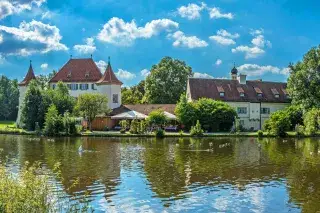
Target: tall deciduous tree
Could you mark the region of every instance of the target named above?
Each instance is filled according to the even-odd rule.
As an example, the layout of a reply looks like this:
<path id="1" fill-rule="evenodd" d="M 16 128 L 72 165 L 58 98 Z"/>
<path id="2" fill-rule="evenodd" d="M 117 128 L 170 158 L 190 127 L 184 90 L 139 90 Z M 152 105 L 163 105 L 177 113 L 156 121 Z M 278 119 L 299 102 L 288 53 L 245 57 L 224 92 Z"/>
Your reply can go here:
<path id="1" fill-rule="evenodd" d="M 308 109 L 314 107 L 320 107 L 320 46 L 313 48 L 304 55 L 303 60 L 293 65 L 290 65 L 291 72 L 288 81 L 288 90 L 292 98 L 293 104 L 301 105 L 304 109 Z"/>
<path id="2" fill-rule="evenodd" d="M 111 110 L 108 107 L 108 100 L 106 96 L 100 94 L 96 94 L 86 93 L 87 94 L 82 94 L 78 97 L 76 107 L 75 105 L 75 110 L 79 112 L 79 114 L 88 120 L 88 123 L 90 131 L 92 131 L 92 122 L 98 114 L 107 113 Z"/>
<path id="3" fill-rule="evenodd" d="M 0 76 L 0 120 L 16 120 L 18 109 L 19 95 L 18 84 L 17 80 L 11 80 L 4 76 Z"/>
<path id="4" fill-rule="evenodd" d="M 177 60 L 170 57 L 166 57 L 161 60 L 159 64 L 152 66 L 150 73 L 146 78 L 145 87 L 146 92 L 145 96 L 148 103 L 166 104 L 174 104 L 178 101 L 181 94 L 186 91 L 187 81 L 188 77 L 192 75 L 192 68 L 183 61 Z"/>

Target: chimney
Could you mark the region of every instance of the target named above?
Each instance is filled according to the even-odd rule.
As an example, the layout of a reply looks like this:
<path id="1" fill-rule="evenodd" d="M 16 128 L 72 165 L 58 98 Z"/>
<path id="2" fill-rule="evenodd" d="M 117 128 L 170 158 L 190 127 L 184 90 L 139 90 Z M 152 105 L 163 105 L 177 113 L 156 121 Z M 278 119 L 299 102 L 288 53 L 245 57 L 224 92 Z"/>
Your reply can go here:
<path id="1" fill-rule="evenodd" d="M 239 83 L 242 84 L 246 84 L 246 75 L 244 74 L 240 74 L 238 78 Z"/>

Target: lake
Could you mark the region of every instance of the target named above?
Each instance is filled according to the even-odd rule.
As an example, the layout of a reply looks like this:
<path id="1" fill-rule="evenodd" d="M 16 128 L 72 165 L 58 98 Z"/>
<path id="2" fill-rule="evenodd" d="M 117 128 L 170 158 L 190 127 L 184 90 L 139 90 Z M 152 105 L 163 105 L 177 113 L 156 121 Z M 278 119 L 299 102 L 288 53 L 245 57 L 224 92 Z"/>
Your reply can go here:
<path id="1" fill-rule="evenodd" d="M 18 171 L 19 166 L 26 161 L 33 162 L 40 161 L 47 169 L 52 170 L 56 162 L 61 162 L 61 169 L 62 181 L 57 180 L 57 186 L 67 195 L 76 195 L 80 198 L 86 192 L 95 212 L 278 212 L 316 212 L 320 210 L 320 138 L 296 139 L 216 138 L 193 139 L 189 138 L 180 139 L 176 138 L 157 139 L 149 138 L 60 138 L 50 139 L 25 136 L 0 135 L 1 158 L 8 157 L 8 166 Z M 80 182 L 76 187 L 70 188 L 71 184 L 78 178 Z M 78 152 L 81 145 L 84 152 Z"/>

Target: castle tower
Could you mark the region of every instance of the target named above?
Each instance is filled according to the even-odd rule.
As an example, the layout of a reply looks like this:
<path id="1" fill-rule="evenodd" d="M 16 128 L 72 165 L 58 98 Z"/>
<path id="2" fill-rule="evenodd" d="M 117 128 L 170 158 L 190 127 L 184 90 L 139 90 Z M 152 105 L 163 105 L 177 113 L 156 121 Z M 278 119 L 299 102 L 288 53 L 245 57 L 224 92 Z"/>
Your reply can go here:
<path id="1" fill-rule="evenodd" d="M 22 107 L 26 93 L 28 85 L 29 84 L 31 80 L 36 79 L 33 69 L 32 64 L 30 59 L 30 65 L 27 73 L 24 79 L 18 84 L 19 88 L 19 103 L 18 114 L 16 123 L 19 127 L 21 124 L 21 115 Z"/>
<path id="2" fill-rule="evenodd" d="M 117 78 L 112 69 L 110 61 L 110 57 L 109 56 L 108 63 L 108 64 L 105 72 L 101 79 L 97 82 L 96 83 L 98 91 L 102 94 L 107 94 L 109 108 L 113 109 L 121 106 L 121 86 L 123 83 Z"/>
<path id="3" fill-rule="evenodd" d="M 232 70 L 231 71 L 231 79 L 233 80 L 237 80 L 238 71 L 234 63 L 234 66 Z"/>

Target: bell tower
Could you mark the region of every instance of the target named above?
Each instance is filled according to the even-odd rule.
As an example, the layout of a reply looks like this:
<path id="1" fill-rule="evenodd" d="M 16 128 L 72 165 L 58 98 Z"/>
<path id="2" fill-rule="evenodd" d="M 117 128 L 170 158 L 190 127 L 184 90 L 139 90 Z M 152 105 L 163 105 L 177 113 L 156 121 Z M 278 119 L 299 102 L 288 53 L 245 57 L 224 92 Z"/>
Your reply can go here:
<path id="1" fill-rule="evenodd" d="M 231 79 L 233 80 L 237 80 L 238 71 L 234 62 L 234 66 L 231 71 Z"/>

